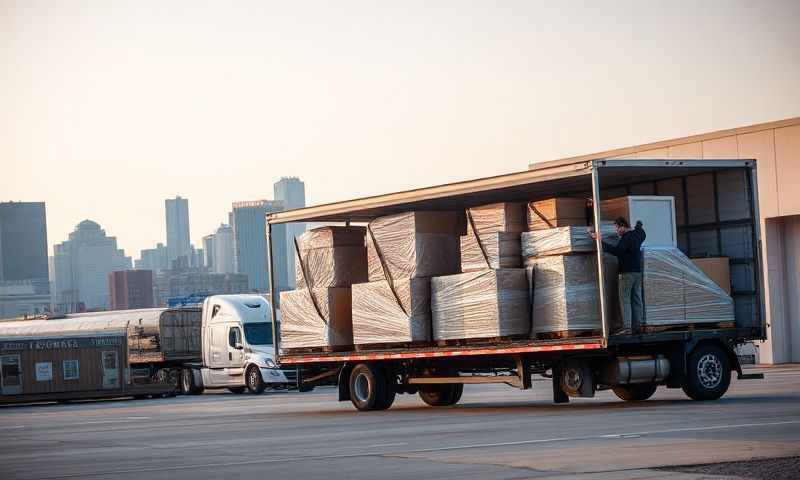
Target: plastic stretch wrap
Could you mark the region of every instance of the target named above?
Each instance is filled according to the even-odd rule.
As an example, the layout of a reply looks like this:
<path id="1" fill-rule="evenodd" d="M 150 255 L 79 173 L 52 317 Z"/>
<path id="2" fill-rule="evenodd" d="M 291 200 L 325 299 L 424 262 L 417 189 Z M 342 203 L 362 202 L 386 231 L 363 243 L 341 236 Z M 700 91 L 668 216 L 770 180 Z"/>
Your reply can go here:
<path id="1" fill-rule="evenodd" d="M 471 222 L 475 228 L 481 235 L 502 232 L 522 232 L 526 230 L 525 207 L 525 203 L 497 203 L 470 208 L 467 215 L 471 216 Z"/>
<path id="2" fill-rule="evenodd" d="M 521 267 L 522 261 L 520 254 L 520 233 L 514 232 L 495 232 L 497 233 L 481 234 L 480 238 L 487 257 L 485 258 L 475 235 L 471 234 L 461 237 L 460 245 L 461 253 L 461 271 L 466 272 L 482 270 L 489 268 L 496 269 Z M 486 259 L 490 261 L 488 265 Z"/>
<path id="3" fill-rule="evenodd" d="M 645 311 L 644 324 L 652 326 L 688 323 L 723 322 L 735 322 L 733 299 L 728 295 L 711 279 L 677 248 L 654 248 L 644 248 L 643 282 Z"/>
<path id="4" fill-rule="evenodd" d="M 528 285 L 525 269 L 513 269 L 485 270 L 446 276 L 434 277 L 431 281 L 431 305 L 434 340 L 485 338 L 519 335 L 527 335 L 530 331 Z"/>
<path id="5" fill-rule="evenodd" d="M 527 206 L 527 220 L 528 230 L 532 231 L 567 226 L 583 226 L 587 225 L 587 201 L 583 198 L 559 197 L 539 201 L 531 202 Z"/>
<path id="6" fill-rule="evenodd" d="M 297 288 L 307 288 L 302 269 L 304 268 L 312 287 L 331 287 L 346 286 L 367 281 L 367 258 L 365 242 L 366 227 L 343 227 L 335 226 L 317 228 L 304 233 L 296 239 L 302 259 L 297 259 L 297 251 L 295 250 L 295 272 Z"/>
<path id="7" fill-rule="evenodd" d="M 535 257 L 550 255 L 557 255 L 595 251 L 595 241 L 588 235 L 586 226 L 568 226 L 521 233 L 521 253 L 526 262 Z M 615 244 L 620 240 L 612 223 L 602 223 L 600 229 L 603 240 L 611 244 Z"/>
<path id="8" fill-rule="evenodd" d="M 309 288 L 280 292 L 281 310 L 280 335 L 282 348 L 288 349 L 299 348 L 314 348 L 348 346 L 353 344 L 351 314 L 351 289 L 347 287 L 328 288 L 320 287 L 312 290 L 323 318 L 317 313 L 309 293 Z"/>
<path id="9" fill-rule="evenodd" d="M 355 344 L 360 345 L 368 344 L 430 341 L 430 278 L 414 278 L 395 281 L 394 286 L 403 308 L 398 303 L 386 280 L 352 285 L 353 303 L 352 309 L 353 321 L 353 339 Z"/>
<path id="10" fill-rule="evenodd" d="M 387 279 L 373 241 L 373 235 L 393 280 L 398 281 L 404 279 L 458 273 L 460 266 L 460 235 L 466 234 L 466 219 L 463 211 L 458 212 L 411 212 L 381 217 L 370 222 L 371 235 L 367 231 L 368 261 L 368 277 L 370 282 Z"/>
<path id="11" fill-rule="evenodd" d="M 579 254 L 573 255 L 549 256 L 533 259 L 531 263 L 533 282 L 533 334 L 581 330 L 602 330 L 602 324 L 597 277 L 597 259 L 595 254 Z M 618 324 L 617 277 L 617 258 L 605 253 L 604 258 L 607 316 L 611 328 Z"/>

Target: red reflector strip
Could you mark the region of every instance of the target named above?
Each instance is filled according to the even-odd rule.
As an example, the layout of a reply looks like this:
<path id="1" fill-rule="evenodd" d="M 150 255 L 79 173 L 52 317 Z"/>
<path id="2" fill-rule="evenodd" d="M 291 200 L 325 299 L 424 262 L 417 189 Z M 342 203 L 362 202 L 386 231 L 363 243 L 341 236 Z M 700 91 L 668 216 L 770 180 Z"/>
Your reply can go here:
<path id="1" fill-rule="evenodd" d="M 598 349 L 603 348 L 602 343 L 584 343 L 580 344 L 548 345 L 535 345 L 501 348 L 484 348 L 464 350 L 450 350 L 397 353 L 355 353 L 331 354 L 323 356 L 315 355 L 280 356 L 280 364 L 287 364 L 356 361 L 413 359 L 418 358 L 435 358 L 482 355 L 499 355 L 542 352 Z"/>

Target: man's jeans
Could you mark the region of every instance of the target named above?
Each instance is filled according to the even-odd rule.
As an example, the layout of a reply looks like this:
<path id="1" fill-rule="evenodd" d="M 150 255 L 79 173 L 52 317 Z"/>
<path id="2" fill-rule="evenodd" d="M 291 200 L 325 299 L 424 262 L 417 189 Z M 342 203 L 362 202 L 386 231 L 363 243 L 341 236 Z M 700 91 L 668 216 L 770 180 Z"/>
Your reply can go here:
<path id="1" fill-rule="evenodd" d="M 620 274 L 618 283 L 620 307 L 622 312 L 623 328 L 632 330 L 640 327 L 643 315 L 642 286 L 642 272 L 629 272 Z"/>

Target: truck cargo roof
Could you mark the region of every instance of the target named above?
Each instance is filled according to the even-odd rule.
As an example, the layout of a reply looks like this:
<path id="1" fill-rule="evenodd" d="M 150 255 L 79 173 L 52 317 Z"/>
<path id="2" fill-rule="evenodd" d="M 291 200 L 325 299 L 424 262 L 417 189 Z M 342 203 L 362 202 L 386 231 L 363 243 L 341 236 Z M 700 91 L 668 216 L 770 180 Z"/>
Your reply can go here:
<path id="1" fill-rule="evenodd" d="M 267 216 L 269 223 L 276 224 L 294 222 L 365 222 L 377 217 L 412 210 L 450 210 L 467 208 L 497 202 L 528 201 L 573 194 L 591 194 L 591 173 L 594 166 L 603 169 L 601 180 L 602 189 L 613 186 L 707 172 L 728 168 L 755 167 L 755 160 L 709 160 L 633 159 L 629 160 L 603 159 L 598 160 L 563 160 L 543 163 L 524 171 L 374 196 L 367 197 L 272 213 Z"/>

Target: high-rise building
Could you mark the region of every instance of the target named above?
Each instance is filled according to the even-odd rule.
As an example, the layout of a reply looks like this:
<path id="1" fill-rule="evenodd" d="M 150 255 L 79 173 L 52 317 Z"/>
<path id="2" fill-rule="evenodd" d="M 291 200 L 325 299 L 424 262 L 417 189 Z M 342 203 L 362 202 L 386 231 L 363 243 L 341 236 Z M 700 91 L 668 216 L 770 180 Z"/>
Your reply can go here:
<path id="1" fill-rule="evenodd" d="M 145 308 L 152 308 L 154 305 L 153 272 L 149 270 L 127 270 L 125 271 L 117 271 L 108 273 L 108 280 L 111 310 L 121 310 Z"/>
<path id="2" fill-rule="evenodd" d="M 144 249 L 140 251 L 140 259 L 136 260 L 135 267 L 138 270 L 151 270 L 154 272 L 167 269 L 170 267 L 168 260 L 167 246 L 159 242 L 156 247 L 151 249 Z"/>
<path id="3" fill-rule="evenodd" d="M 191 254 L 189 220 L 188 199 L 178 196 L 174 199 L 169 199 L 165 200 L 167 241 L 167 261 L 171 268 L 172 262 L 180 259 L 180 257 L 187 257 L 184 261 L 187 265 L 192 262 L 190 258 Z"/>
<path id="4" fill-rule="evenodd" d="M 203 237 L 202 241 L 203 245 L 204 259 L 204 266 L 210 271 L 214 272 L 214 264 L 213 260 L 214 254 L 214 234 L 210 234 Z"/>
<path id="5" fill-rule="evenodd" d="M 48 280 L 48 266 L 46 220 L 45 204 L 41 202 L 5 202 L 0 204 L 0 282 L 36 280 Z"/>
<path id="6" fill-rule="evenodd" d="M 283 210 L 282 202 L 259 199 L 259 201 L 234 202 L 232 213 L 236 264 L 238 273 L 247 274 L 251 292 L 268 293 L 269 288 L 266 229 L 266 214 L 272 212 Z M 285 242 L 276 242 L 273 252 L 273 258 L 275 262 L 276 287 L 288 289 L 286 266 L 286 255 Z M 285 238 L 285 228 L 282 224 L 272 231 L 276 238 Z"/>
<path id="7" fill-rule="evenodd" d="M 41 202 L 0 202 L 0 318 L 9 318 L 42 313 L 51 307 L 47 245 L 45 204 Z"/>
<path id="8" fill-rule="evenodd" d="M 236 273 L 237 269 L 235 250 L 235 241 L 233 229 L 229 225 L 222 224 L 213 235 L 213 250 L 214 256 L 212 261 L 213 265 L 212 272 L 225 274 L 230 273 Z"/>
<path id="9" fill-rule="evenodd" d="M 116 238 L 108 236 L 95 221 L 85 220 L 79 223 L 66 241 L 55 245 L 54 252 L 56 299 L 56 310 L 70 312 L 79 311 L 85 308 L 91 310 L 108 308 L 110 304 L 108 284 L 108 274 L 113 271 L 131 269 L 131 258 L 125 256 L 124 251 L 118 248 Z"/>
<path id="10" fill-rule="evenodd" d="M 275 199 L 282 202 L 285 210 L 301 208 L 306 207 L 305 190 L 304 182 L 296 177 L 284 177 L 274 184 L 274 195 Z M 289 288 L 295 288 L 295 262 L 294 247 L 293 243 L 295 238 L 305 232 L 307 226 L 303 223 L 292 223 L 285 225 L 285 246 L 287 267 L 286 268 L 287 273 L 286 284 Z"/>

